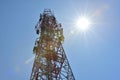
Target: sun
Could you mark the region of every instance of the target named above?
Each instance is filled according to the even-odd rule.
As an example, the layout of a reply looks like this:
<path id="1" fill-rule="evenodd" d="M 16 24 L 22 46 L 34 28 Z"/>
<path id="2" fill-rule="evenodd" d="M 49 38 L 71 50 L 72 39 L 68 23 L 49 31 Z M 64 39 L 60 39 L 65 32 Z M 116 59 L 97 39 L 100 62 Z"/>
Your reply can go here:
<path id="1" fill-rule="evenodd" d="M 79 17 L 81 18 L 78 18 L 76 22 L 76 27 L 77 25 L 78 30 L 87 31 L 90 27 L 91 22 L 90 21 L 88 18 L 84 17 Z"/>

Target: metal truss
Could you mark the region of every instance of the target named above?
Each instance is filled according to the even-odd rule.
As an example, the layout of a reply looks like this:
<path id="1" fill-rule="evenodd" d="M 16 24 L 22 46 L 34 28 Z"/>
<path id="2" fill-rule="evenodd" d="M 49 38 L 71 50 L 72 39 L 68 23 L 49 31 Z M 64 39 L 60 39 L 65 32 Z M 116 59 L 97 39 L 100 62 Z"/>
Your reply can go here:
<path id="1" fill-rule="evenodd" d="M 75 79 L 70 66 L 64 50 L 62 44 L 64 40 L 63 32 L 63 28 L 62 28 L 61 24 L 58 24 L 55 17 L 54 16 L 51 11 L 52 10 L 46 9 L 45 9 L 43 13 L 44 14 L 40 14 L 40 18 L 36 26 L 35 25 L 36 32 L 39 36 L 40 37 L 36 39 L 34 49 L 33 47 L 33 51 L 35 55 L 35 57 L 34 62 L 31 75 L 30 80 L 75 80 Z"/>

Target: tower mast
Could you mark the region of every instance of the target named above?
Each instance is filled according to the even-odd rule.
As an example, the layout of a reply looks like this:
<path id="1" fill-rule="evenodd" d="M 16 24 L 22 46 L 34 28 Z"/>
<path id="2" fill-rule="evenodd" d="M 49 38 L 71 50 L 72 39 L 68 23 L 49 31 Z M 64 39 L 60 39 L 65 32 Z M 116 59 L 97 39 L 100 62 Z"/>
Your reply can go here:
<path id="1" fill-rule="evenodd" d="M 40 14 L 40 18 L 36 26 L 35 25 L 36 32 L 39 36 L 40 37 L 36 39 L 34 49 L 33 47 L 33 51 L 35 55 L 35 57 L 34 62 L 31 75 L 30 78 L 30 80 L 75 80 L 74 76 L 73 74 L 69 63 L 64 50 L 62 44 L 64 40 L 63 31 L 63 29 L 60 23 L 57 23 L 55 16 L 53 15 L 50 9 L 45 9 L 43 13 L 44 14 Z"/>

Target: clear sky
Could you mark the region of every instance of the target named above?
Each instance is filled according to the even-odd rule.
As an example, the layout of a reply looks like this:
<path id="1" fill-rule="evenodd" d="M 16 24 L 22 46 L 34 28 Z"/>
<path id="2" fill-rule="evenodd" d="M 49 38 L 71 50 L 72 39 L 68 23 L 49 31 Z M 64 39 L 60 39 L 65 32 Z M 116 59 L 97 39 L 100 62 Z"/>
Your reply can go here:
<path id="1" fill-rule="evenodd" d="M 56 17 L 58 22 L 62 23 L 62 27 L 64 28 L 65 40 L 63 46 L 70 64 L 76 80 L 120 80 L 120 0 L 0 0 L 0 64 L 0 80 L 29 80 L 32 69 L 33 64 L 33 60 L 34 54 L 32 54 L 32 50 L 34 45 L 35 39 L 39 36 L 36 36 L 35 32 L 34 27 L 39 19 L 39 14 L 42 13 L 45 8 L 47 8 L 51 9 L 54 13 Z M 78 17 L 81 14 L 89 17 L 93 23 L 91 26 L 91 30 L 90 30 L 85 33 L 74 31 L 72 31 L 76 28 L 74 24 L 74 22 Z"/>

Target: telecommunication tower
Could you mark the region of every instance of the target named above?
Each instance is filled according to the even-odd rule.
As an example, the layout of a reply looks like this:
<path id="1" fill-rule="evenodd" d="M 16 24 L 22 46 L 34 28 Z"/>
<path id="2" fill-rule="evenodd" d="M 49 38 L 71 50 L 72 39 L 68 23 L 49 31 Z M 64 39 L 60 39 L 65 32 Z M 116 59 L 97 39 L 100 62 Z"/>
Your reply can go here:
<path id="1" fill-rule="evenodd" d="M 35 25 L 36 32 L 39 36 L 40 37 L 36 39 L 34 49 L 33 47 L 33 51 L 35 55 L 35 57 L 34 62 L 31 75 L 30 78 L 30 80 L 75 80 L 74 76 L 73 74 L 69 63 L 64 50 L 62 44 L 64 40 L 63 31 L 63 29 L 60 23 L 57 23 L 57 21 L 54 15 L 51 11 L 50 9 L 45 9 L 43 13 L 44 14 L 40 14 L 40 18 L 36 26 Z"/>

